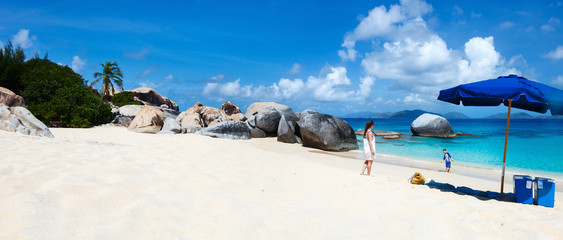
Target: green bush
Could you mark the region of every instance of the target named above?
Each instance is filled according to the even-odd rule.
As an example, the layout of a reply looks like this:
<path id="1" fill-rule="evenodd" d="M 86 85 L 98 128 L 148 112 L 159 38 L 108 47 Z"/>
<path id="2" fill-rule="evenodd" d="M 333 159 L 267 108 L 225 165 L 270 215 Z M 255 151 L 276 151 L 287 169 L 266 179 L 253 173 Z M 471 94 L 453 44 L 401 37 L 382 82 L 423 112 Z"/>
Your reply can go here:
<path id="1" fill-rule="evenodd" d="M 61 66 L 46 59 L 31 59 L 24 63 L 24 71 L 22 76 L 23 96 L 30 111 L 40 120 L 49 126 L 66 127 L 86 127 L 106 123 L 110 121 L 112 116 L 111 107 L 103 101 L 97 113 L 97 109 L 100 98 L 95 94 L 86 86 L 82 77 L 67 66 Z"/>
<path id="2" fill-rule="evenodd" d="M 119 107 L 126 105 L 142 105 L 142 103 L 138 101 L 134 100 L 135 94 L 137 93 L 128 91 L 124 91 L 113 95 L 112 99 L 111 97 L 111 102 L 115 105 Z"/>
<path id="3" fill-rule="evenodd" d="M 7 88 L 11 90 L 17 94 L 21 94 L 22 90 L 21 79 L 21 74 L 23 71 L 25 56 L 22 48 L 19 46 L 14 47 L 9 40 L 2 50 L 0 47 L 0 86 Z"/>

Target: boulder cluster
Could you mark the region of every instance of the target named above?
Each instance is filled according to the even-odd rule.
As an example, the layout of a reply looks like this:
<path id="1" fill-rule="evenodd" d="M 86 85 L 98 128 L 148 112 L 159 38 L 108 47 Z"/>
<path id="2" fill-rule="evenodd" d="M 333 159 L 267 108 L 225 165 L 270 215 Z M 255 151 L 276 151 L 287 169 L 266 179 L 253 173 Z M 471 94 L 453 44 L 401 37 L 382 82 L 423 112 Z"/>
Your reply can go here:
<path id="1" fill-rule="evenodd" d="M 276 137 L 279 142 L 290 143 L 301 143 L 305 146 L 332 151 L 345 151 L 359 148 L 353 129 L 344 120 L 328 115 L 309 110 L 304 111 L 298 115 L 288 106 L 272 102 L 258 102 L 251 104 L 243 115 L 241 109 L 228 101 L 224 102 L 219 109 L 203 105 L 198 102 L 188 109 L 180 113 L 176 111 L 177 106 L 173 101 L 168 102 L 153 90 L 144 88 L 143 92 L 152 93 L 150 98 L 146 94 L 136 95 L 135 99 L 146 105 L 127 105 L 114 109 L 115 116 L 112 123 L 125 126 L 130 130 L 141 133 L 172 134 L 198 133 L 202 135 L 220 138 L 237 139 L 248 139 L 253 138 Z"/>
<path id="2" fill-rule="evenodd" d="M 198 102 L 188 109 L 180 113 L 177 104 L 150 88 L 140 88 L 130 91 L 135 93 L 134 99 L 144 105 L 127 105 L 118 107 L 110 103 L 113 115 L 112 124 L 124 126 L 133 132 L 159 134 L 174 134 L 197 133 L 207 136 L 231 139 L 242 139 L 276 137 L 278 142 L 289 143 L 301 143 L 305 146 L 331 151 L 346 151 L 358 148 L 357 142 L 354 131 L 346 121 L 329 115 L 309 110 L 296 114 L 290 107 L 272 102 L 258 102 L 251 104 L 243 115 L 240 108 L 228 101 L 224 102 L 219 109 L 203 105 Z M 49 129 L 26 109 L 23 98 L 4 88 L 0 88 L 0 130 L 4 130 L 23 133 L 28 135 L 54 137 Z"/>
<path id="3" fill-rule="evenodd" d="M 24 99 L 21 96 L 17 95 L 8 89 L 0 87 L 0 130 L 3 130 L 13 132 L 18 132 L 26 135 L 35 136 L 53 137 L 53 135 L 45 124 L 39 120 L 29 111 L 25 107 Z"/>

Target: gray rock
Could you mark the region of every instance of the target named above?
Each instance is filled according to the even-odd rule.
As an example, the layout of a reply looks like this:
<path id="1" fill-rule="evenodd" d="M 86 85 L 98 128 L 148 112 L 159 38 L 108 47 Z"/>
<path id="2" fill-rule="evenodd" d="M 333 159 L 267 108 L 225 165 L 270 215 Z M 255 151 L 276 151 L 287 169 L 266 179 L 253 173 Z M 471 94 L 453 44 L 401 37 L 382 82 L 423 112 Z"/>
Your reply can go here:
<path id="1" fill-rule="evenodd" d="M 13 132 L 17 131 L 17 127 L 22 124 L 21 123 L 17 118 L 18 117 L 14 116 L 6 105 L 1 105 L 0 108 L 0 130 L 10 131 Z"/>
<path id="2" fill-rule="evenodd" d="M 247 122 L 246 123 L 248 128 L 250 129 L 251 133 L 251 138 L 266 138 L 267 136 L 267 134 L 265 132 L 258 128 L 256 128 L 252 126 Z"/>
<path id="3" fill-rule="evenodd" d="M 118 115 L 110 122 L 112 123 L 124 126 L 124 127 L 128 127 L 131 123 L 134 117 L 135 116 L 130 116 Z"/>
<path id="4" fill-rule="evenodd" d="M 286 116 L 282 115 L 279 124 L 277 134 L 277 141 L 287 143 L 298 143 L 300 142 L 299 138 L 295 135 L 295 123 L 292 121 L 286 121 L 285 117 Z"/>
<path id="5" fill-rule="evenodd" d="M 8 89 L 3 87 L 0 87 L 0 104 L 4 104 L 9 107 L 19 106 L 21 107 L 25 107 L 25 103 L 23 97 L 20 96 Z"/>
<path id="6" fill-rule="evenodd" d="M 119 108 L 119 115 L 125 116 L 132 117 L 134 118 L 139 112 L 143 106 L 144 105 L 126 105 Z"/>
<path id="7" fill-rule="evenodd" d="M 176 119 L 172 118 L 166 118 L 163 125 L 161 132 L 164 131 L 170 131 L 174 133 L 181 133 L 182 131 L 182 129 L 180 125 Z"/>
<path id="8" fill-rule="evenodd" d="M 30 135 L 51 137 L 55 137 L 53 135 L 44 123 L 39 120 L 30 112 L 26 108 L 22 107 L 11 107 L 10 110 L 12 114 L 16 116 L 18 120 L 22 123 L 23 126 L 30 130 Z"/>
<path id="9" fill-rule="evenodd" d="M 426 113 L 420 116 L 412 122 L 411 127 L 411 131 L 414 136 L 434 137 L 443 138 L 452 138 L 456 136 L 456 135 L 452 129 L 450 123 L 444 118 L 440 116 Z"/>
<path id="10" fill-rule="evenodd" d="M 201 130 L 199 133 L 202 135 L 213 137 L 231 139 L 241 139 L 246 140 L 251 138 L 251 131 L 246 124 L 246 123 L 238 121 L 230 121 L 218 123 L 214 125 Z"/>
<path id="11" fill-rule="evenodd" d="M 372 129 L 373 134 L 376 136 L 387 136 L 398 135 L 402 135 L 401 133 L 397 132 L 390 131 L 384 130 L 382 130 Z M 354 132 L 356 133 L 354 134 L 359 135 L 363 135 L 363 129 L 360 129 Z"/>
<path id="12" fill-rule="evenodd" d="M 300 120 L 297 122 L 300 129 L 301 138 L 303 142 L 303 146 L 317 148 L 324 150 L 335 151 L 346 151 L 356 149 L 358 149 L 358 145 L 355 133 L 351 126 L 345 121 L 339 118 L 333 117 L 333 116 L 309 110 L 305 110 L 300 115 Z"/>
<path id="13" fill-rule="evenodd" d="M 398 135 L 386 135 L 381 138 L 385 139 L 398 139 L 401 137 Z"/>
<path id="14" fill-rule="evenodd" d="M 177 104 L 171 100 L 161 95 L 153 89 L 144 87 L 143 87 L 132 90 L 131 92 L 135 92 L 135 96 L 134 99 L 143 103 L 143 104 L 158 107 L 164 104 L 168 106 L 168 108 L 172 109 L 173 110 L 178 111 L 179 109 Z"/>
<path id="15" fill-rule="evenodd" d="M 276 103 L 272 102 L 257 102 L 250 105 L 247 110 L 245 114 L 246 118 L 249 119 L 253 116 L 256 116 L 254 120 L 252 120 L 256 123 L 252 126 L 259 128 L 268 134 L 269 133 L 276 133 L 278 128 L 279 121 L 282 115 L 286 118 L 287 121 L 296 121 L 299 119 L 297 117 L 290 107 Z"/>

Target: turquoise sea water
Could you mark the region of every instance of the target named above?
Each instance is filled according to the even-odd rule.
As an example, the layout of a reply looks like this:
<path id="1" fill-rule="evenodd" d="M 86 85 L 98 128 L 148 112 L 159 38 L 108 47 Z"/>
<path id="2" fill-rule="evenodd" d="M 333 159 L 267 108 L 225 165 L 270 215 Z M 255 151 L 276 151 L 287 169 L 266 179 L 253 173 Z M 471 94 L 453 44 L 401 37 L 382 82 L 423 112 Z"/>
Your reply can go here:
<path id="1" fill-rule="evenodd" d="M 460 136 L 450 139 L 419 137 L 412 136 L 410 128 L 413 119 L 372 119 L 375 124 L 374 129 L 394 131 L 404 134 L 401 139 L 393 140 L 385 140 L 380 137 L 376 138 L 376 148 L 378 154 L 386 154 L 430 161 L 441 161 L 443 156 L 442 149 L 446 148 L 456 162 L 452 163 L 481 168 L 501 169 L 502 163 L 506 125 L 506 120 L 500 119 L 450 119 L 453 131 L 474 134 L 476 137 L 466 136 Z M 507 171 L 520 172 L 528 170 L 553 173 L 558 176 L 563 176 L 563 119 L 515 119 L 510 121 L 506 167 Z M 368 119 L 343 118 L 356 130 L 363 129 Z M 361 136 L 357 136 L 360 141 Z"/>

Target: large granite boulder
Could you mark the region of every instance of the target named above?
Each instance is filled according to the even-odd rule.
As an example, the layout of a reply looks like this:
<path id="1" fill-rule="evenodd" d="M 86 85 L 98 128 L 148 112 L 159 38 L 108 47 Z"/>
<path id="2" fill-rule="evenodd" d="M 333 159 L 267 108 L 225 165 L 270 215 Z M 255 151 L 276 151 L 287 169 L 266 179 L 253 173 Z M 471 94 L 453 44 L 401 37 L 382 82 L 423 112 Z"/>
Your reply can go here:
<path id="1" fill-rule="evenodd" d="M 16 132 L 19 125 L 20 127 L 21 123 L 17 118 L 16 116 L 12 114 L 10 110 L 6 105 L 1 105 L 0 103 L 0 130 L 3 130 L 12 132 Z"/>
<path id="2" fill-rule="evenodd" d="M 200 133 L 202 135 L 220 138 L 233 139 L 244 139 L 242 140 L 250 139 L 251 135 L 250 129 L 248 127 L 245 122 L 237 121 L 229 121 L 225 122 L 222 122 L 206 128 L 201 130 Z"/>
<path id="3" fill-rule="evenodd" d="M 204 106 L 198 102 L 193 106 L 180 114 L 175 118 L 180 124 L 186 133 L 192 133 L 197 131 L 203 128 L 211 126 L 217 124 L 226 120 L 225 115 L 222 111 L 216 108 Z"/>
<path id="4" fill-rule="evenodd" d="M 134 98 L 134 99 L 141 102 L 146 105 L 154 106 L 164 108 L 169 108 L 173 110 L 178 111 L 179 109 L 177 104 L 171 100 L 161 95 L 153 89 L 144 87 L 143 87 L 135 89 L 130 91 L 137 93 L 136 94 Z"/>
<path id="5" fill-rule="evenodd" d="M 3 104 L 9 107 L 14 107 L 16 106 L 25 107 L 25 103 L 23 97 L 20 96 L 15 94 L 15 93 L 8 89 L 3 87 L 0 87 L 0 104 Z"/>
<path id="6" fill-rule="evenodd" d="M 240 109 L 229 101 L 225 101 L 220 107 L 220 109 L 222 113 L 227 120 L 228 121 L 245 121 L 246 119 L 245 115 L 243 114 L 242 113 Z"/>
<path id="7" fill-rule="evenodd" d="M 156 133 L 161 130 L 164 123 L 164 113 L 152 106 L 144 105 L 128 127 L 128 130 L 137 132 L 142 133 Z"/>
<path id="8" fill-rule="evenodd" d="M 176 117 L 176 119 L 180 124 L 181 127 L 185 133 L 193 133 L 200 130 L 202 128 L 202 122 L 200 113 L 201 109 L 204 106 L 200 103 L 198 101 L 195 105 L 181 113 Z"/>
<path id="9" fill-rule="evenodd" d="M 226 120 L 224 116 L 219 109 L 211 107 L 205 106 L 203 106 L 200 111 L 201 118 L 202 122 L 202 127 L 208 127 L 217 124 Z"/>
<path id="10" fill-rule="evenodd" d="M 284 115 L 282 115 L 279 124 L 277 134 L 277 141 L 287 143 L 299 143 L 301 142 L 300 138 L 295 135 L 295 122 L 286 120 Z"/>
<path id="11" fill-rule="evenodd" d="M 161 132 L 172 133 L 172 134 L 177 133 L 181 133 L 182 131 L 182 129 L 180 125 L 176 119 L 172 118 L 165 118 L 165 119 Z"/>
<path id="12" fill-rule="evenodd" d="M 37 136 L 54 137 L 53 135 L 45 124 L 36 118 L 33 114 L 23 107 L 8 107 L 5 105 L 0 105 L 0 129 L 8 131 L 17 132 L 24 134 L 33 136 Z"/>
<path id="13" fill-rule="evenodd" d="M 420 116 L 413 121 L 411 125 L 411 131 L 414 136 L 434 137 L 443 138 L 451 138 L 457 136 L 452 129 L 450 123 L 444 118 L 440 116 L 432 114 L 425 113 Z"/>
<path id="14" fill-rule="evenodd" d="M 247 109 L 245 115 L 248 120 L 255 115 L 254 123 L 255 122 L 254 126 L 262 130 L 268 134 L 277 133 L 279 123 L 282 115 L 285 116 L 286 121 L 297 121 L 298 118 L 291 108 L 287 106 L 280 104 L 272 102 L 257 102 L 250 105 Z"/>
<path id="15" fill-rule="evenodd" d="M 347 122 L 341 119 L 325 114 L 310 110 L 305 110 L 300 115 L 300 120 L 297 122 L 300 129 L 300 134 L 303 142 L 303 146 L 317 148 L 330 151 L 347 151 L 349 150 L 358 149 L 357 139 L 353 129 Z"/>
<path id="16" fill-rule="evenodd" d="M 128 127 L 137 114 L 141 111 L 143 105 L 124 105 L 126 106 L 119 107 L 117 113 L 116 112 L 114 119 L 110 122 L 112 123 Z"/>

